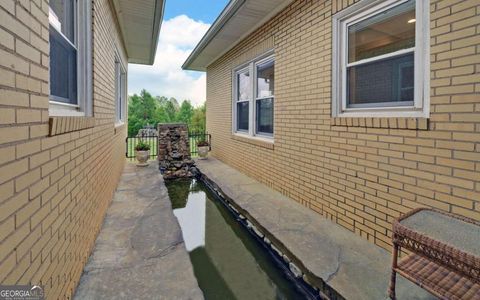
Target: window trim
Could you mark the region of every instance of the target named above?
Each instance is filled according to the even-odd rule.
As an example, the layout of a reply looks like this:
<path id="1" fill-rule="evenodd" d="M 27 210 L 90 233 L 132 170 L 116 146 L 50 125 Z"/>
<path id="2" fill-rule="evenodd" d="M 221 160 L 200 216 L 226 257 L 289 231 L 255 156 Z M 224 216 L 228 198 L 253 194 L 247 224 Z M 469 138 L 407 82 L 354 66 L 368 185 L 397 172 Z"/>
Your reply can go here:
<path id="1" fill-rule="evenodd" d="M 74 35 L 75 43 L 73 44 L 77 51 L 77 104 L 72 104 L 56 101 L 56 96 L 49 94 L 49 116 L 93 116 L 93 89 L 92 38 L 92 12 L 91 1 L 80 1 L 76 0 L 74 6 L 74 24 L 75 22 Z M 71 41 L 53 25 L 49 18 L 49 24 L 67 40 L 72 45 Z"/>
<path id="2" fill-rule="evenodd" d="M 119 126 L 124 124 L 126 120 L 127 90 L 127 69 L 126 65 L 120 55 L 118 49 L 115 49 L 115 65 L 114 76 L 115 86 L 114 84 L 115 90 L 114 106 L 115 116 L 115 126 Z M 119 99 L 120 94 L 123 95 L 121 102 Z M 122 85 L 121 84 L 120 91 L 118 85 L 120 81 Z M 120 80 L 117 82 L 117 76 L 120 76 Z M 120 112 L 118 105 L 120 101 Z"/>
<path id="3" fill-rule="evenodd" d="M 269 97 L 257 98 L 257 66 L 265 63 L 271 61 L 275 62 L 274 50 L 272 49 L 238 66 L 232 70 L 232 134 L 242 137 L 250 138 L 269 143 L 273 143 L 274 133 L 270 134 L 266 133 L 256 133 L 256 101 L 258 100 L 274 98 L 275 100 L 275 95 Z M 250 78 L 250 85 L 249 100 L 237 101 L 238 93 L 237 75 L 246 71 L 253 75 Z M 249 130 L 241 130 L 237 129 L 237 103 L 249 101 Z"/>
<path id="4" fill-rule="evenodd" d="M 258 126 L 256 116 L 257 112 L 256 110 L 257 108 L 257 101 L 267 99 L 273 99 L 273 106 L 275 102 L 275 91 L 272 96 L 266 97 L 257 97 L 258 91 L 258 66 L 271 62 L 273 62 L 275 67 L 275 58 L 273 54 L 267 56 L 257 60 L 253 62 L 254 74 L 254 79 L 253 77 L 254 84 L 253 89 L 254 99 L 253 97 L 254 115 L 253 123 L 254 127 L 253 129 L 254 131 L 254 135 L 257 136 L 267 138 L 273 138 L 273 133 L 260 132 L 256 130 Z"/>
<path id="5" fill-rule="evenodd" d="M 404 3 L 409 0 L 362 0 L 333 16 L 332 80 L 332 117 L 421 117 L 428 118 L 430 111 L 430 99 L 429 67 L 430 63 L 429 52 L 429 0 L 415 0 L 415 8 L 416 27 L 415 32 L 415 47 L 400 50 L 348 64 L 348 26 L 352 25 L 381 12 Z M 347 107 L 346 96 L 346 70 L 348 66 L 359 65 L 370 62 L 412 52 L 413 49 L 414 55 L 414 77 L 422 80 L 415 80 L 414 87 L 414 102 L 407 105 L 383 106 L 371 103 L 374 107 L 367 105 L 360 107 Z"/>
<path id="6" fill-rule="evenodd" d="M 243 73 L 247 72 L 252 75 L 249 79 L 250 79 L 250 86 L 254 85 L 253 84 L 253 75 L 251 72 L 249 64 L 247 64 L 237 69 L 234 73 L 233 83 L 234 85 L 234 101 L 233 106 L 234 116 L 234 120 L 233 127 L 235 132 L 241 134 L 246 135 L 250 135 L 251 127 L 251 117 L 252 109 L 250 108 L 252 100 L 253 95 L 251 89 L 249 92 L 249 96 L 247 100 L 238 100 L 238 76 Z M 237 103 L 248 102 L 249 106 L 248 130 L 238 129 L 237 120 L 238 122 L 237 113 Z"/>

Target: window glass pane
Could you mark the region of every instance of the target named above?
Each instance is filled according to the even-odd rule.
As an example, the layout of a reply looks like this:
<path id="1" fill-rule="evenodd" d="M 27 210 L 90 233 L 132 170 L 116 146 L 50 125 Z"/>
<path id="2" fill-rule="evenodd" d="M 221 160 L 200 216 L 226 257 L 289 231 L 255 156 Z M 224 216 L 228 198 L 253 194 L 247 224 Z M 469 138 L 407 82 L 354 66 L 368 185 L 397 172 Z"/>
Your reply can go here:
<path id="1" fill-rule="evenodd" d="M 274 116 L 273 111 L 274 113 L 273 106 L 273 98 L 266 99 L 256 100 L 256 115 L 257 133 L 262 133 L 273 134 L 273 126 Z"/>
<path id="2" fill-rule="evenodd" d="M 348 27 L 348 61 L 349 63 L 408 48 L 415 47 L 415 1 L 411 0 L 402 4 L 382 12 Z"/>
<path id="3" fill-rule="evenodd" d="M 74 8 L 75 0 L 49 0 L 49 6 L 51 9 L 49 17 L 51 25 L 53 25 L 56 29 L 60 31 L 74 44 L 74 23 L 75 25 Z"/>
<path id="4" fill-rule="evenodd" d="M 274 95 L 274 61 L 270 61 L 263 64 L 257 66 L 257 98 L 261 98 L 270 97 Z"/>
<path id="5" fill-rule="evenodd" d="M 245 101 L 247 102 L 239 102 L 235 105 L 237 105 L 237 130 L 244 130 L 248 131 L 249 129 L 249 102 Z"/>
<path id="6" fill-rule="evenodd" d="M 393 102 L 389 105 L 403 105 L 408 104 L 414 100 L 414 53 L 398 56 L 347 68 L 347 103 L 351 108 L 358 104 Z"/>
<path id="7" fill-rule="evenodd" d="M 407 61 L 399 64 L 399 101 L 413 101 L 414 97 L 414 66 L 413 61 Z"/>
<path id="8" fill-rule="evenodd" d="M 250 80 L 250 76 L 248 71 L 245 72 L 237 74 L 237 101 L 242 101 L 250 99 L 251 87 Z"/>
<path id="9" fill-rule="evenodd" d="M 77 104 L 77 50 L 70 44 L 54 29 L 50 27 L 50 92 L 52 100 L 71 104 Z"/>

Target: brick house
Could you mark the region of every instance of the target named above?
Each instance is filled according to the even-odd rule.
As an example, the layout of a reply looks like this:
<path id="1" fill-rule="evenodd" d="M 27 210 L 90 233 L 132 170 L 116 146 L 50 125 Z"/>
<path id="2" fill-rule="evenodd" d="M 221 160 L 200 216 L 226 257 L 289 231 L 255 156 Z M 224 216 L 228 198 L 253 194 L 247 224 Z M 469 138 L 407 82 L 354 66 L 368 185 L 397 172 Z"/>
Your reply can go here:
<path id="1" fill-rule="evenodd" d="M 35 284 L 44 286 L 48 299 L 70 298 L 77 284 L 98 232 L 123 168 L 126 131 L 126 103 L 127 63 L 153 64 L 164 5 L 164 0 L 41 0 L 35 1 L 1 0 L 0 5 L 0 250 L 0 284 Z"/>
<path id="2" fill-rule="evenodd" d="M 185 69 L 207 71 L 207 129 L 212 135 L 212 155 L 385 249 L 391 249 L 391 225 L 393 219 L 416 207 L 429 206 L 480 220 L 480 4 L 478 0 L 267 0 L 234 0 L 229 3 L 184 64 Z"/>

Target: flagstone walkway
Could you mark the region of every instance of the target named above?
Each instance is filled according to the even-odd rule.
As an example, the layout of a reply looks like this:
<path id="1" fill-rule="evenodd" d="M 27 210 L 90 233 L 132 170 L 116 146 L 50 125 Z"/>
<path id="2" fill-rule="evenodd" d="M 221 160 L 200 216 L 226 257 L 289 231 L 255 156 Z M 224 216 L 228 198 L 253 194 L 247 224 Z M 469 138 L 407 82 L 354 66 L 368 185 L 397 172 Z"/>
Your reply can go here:
<path id="1" fill-rule="evenodd" d="M 125 168 L 97 240 L 92 254 L 85 268 L 74 298 L 79 300 L 100 299 L 203 299 L 203 295 L 195 278 L 189 256 L 185 248 L 180 227 L 171 209 L 171 205 L 163 179 L 159 172 L 157 162 L 152 161 L 148 167 L 140 168 L 131 163 L 126 164 Z"/>

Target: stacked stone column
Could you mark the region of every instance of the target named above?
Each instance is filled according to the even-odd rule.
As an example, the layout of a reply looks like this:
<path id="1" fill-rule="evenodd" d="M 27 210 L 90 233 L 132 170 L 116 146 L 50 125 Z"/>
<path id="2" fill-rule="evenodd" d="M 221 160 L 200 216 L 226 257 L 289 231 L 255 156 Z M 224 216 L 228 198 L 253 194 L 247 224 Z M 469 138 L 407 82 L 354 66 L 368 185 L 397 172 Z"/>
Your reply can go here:
<path id="1" fill-rule="evenodd" d="M 158 158 L 160 170 L 166 179 L 192 176 L 190 169 L 194 163 L 191 159 L 189 139 L 188 132 L 188 128 L 186 124 L 158 124 Z"/>

